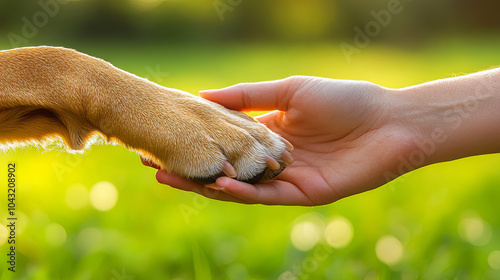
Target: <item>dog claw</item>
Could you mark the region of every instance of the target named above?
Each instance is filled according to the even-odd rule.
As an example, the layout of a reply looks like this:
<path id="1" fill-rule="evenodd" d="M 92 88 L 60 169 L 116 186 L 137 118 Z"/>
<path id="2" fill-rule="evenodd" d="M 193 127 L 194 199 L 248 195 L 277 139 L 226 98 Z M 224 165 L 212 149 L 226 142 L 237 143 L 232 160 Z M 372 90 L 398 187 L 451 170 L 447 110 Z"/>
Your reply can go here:
<path id="1" fill-rule="evenodd" d="M 266 156 L 265 159 L 266 164 L 269 168 L 273 170 L 277 170 L 280 169 L 280 165 L 278 161 L 277 161 L 271 157 L 270 156 Z"/>
<path id="2" fill-rule="evenodd" d="M 141 156 L 141 160 L 143 165 L 157 169 L 160 169 L 160 166 L 154 163 L 153 162 L 142 157 Z"/>
<path id="3" fill-rule="evenodd" d="M 292 152 L 294 149 L 293 145 L 287 140 L 282 137 L 281 140 L 285 145 L 286 146 L 286 150 L 289 152 Z"/>
<path id="4" fill-rule="evenodd" d="M 232 178 L 236 178 L 237 176 L 237 172 L 234 168 L 229 162 L 225 161 L 223 164 L 222 172 L 228 176 L 228 177 Z"/>
<path id="5" fill-rule="evenodd" d="M 293 157 L 292 156 L 288 151 L 284 151 L 281 158 L 287 165 L 291 165 L 294 161 Z"/>

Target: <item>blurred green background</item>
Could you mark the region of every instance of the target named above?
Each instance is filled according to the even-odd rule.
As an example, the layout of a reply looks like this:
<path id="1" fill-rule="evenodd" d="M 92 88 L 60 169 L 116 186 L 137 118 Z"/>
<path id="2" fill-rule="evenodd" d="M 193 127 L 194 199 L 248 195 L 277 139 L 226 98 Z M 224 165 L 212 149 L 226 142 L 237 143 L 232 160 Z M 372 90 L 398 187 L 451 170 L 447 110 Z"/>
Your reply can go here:
<path id="1" fill-rule="evenodd" d="M 155 181 L 154 170 L 142 166 L 137 155 L 120 146 L 95 145 L 83 155 L 67 153 L 57 145 L 46 147 L 28 147 L 4 150 L 0 158 L 0 246 L 0 280 L 15 279 L 357 279 L 500 279 L 500 221 L 497 206 L 500 195 L 500 155 L 481 156 L 427 167 L 408 174 L 379 189 L 319 207 L 279 207 L 239 205 L 215 201 L 160 185 Z M 175 1 L 151 0 L 11 1 L 1 0 L 0 5 L 0 45 L 1 49 L 42 44 L 70 47 L 111 62 L 118 67 L 161 84 L 195 93 L 202 89 L 225 87 L 236 83 L 278 79 L 293 75 L 314 75 L 333 78 L 367 80 L 389 87 L 400 87 L 477 71 L 500 65 L 500 18 L 496 15 L 500 4 L 496 1 L 413 1 L 351 0 L 271 1 L 257 0 Z M 7 162 L 16 162 L 18 179 L 17 196 L 17 273 L 7 271 L 6 214 Z"/>

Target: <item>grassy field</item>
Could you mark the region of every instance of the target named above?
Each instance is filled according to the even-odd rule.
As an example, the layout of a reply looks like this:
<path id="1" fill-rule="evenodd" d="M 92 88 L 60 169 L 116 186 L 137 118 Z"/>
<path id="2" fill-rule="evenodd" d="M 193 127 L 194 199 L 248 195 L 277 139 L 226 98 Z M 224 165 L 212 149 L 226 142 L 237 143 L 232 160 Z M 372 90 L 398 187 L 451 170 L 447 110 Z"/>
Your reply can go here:
<path id="1" fill-rule="evenodd" d="M 273 279 L 500 279 L 500 241 L 500 222 L 498 204 L 500 196 L 500 155 L 481 156 L 427 167 L 408 174 L 381 188 L 322 207 L 286 207 L 248 206 L 214 201 L 157 184 L 153 170 L 142 166 L 137 155 L 120 146 L 95 145 L 84 155 L 67 154 L 62 147 L 53 146 L 47 151 L 32 147 L 4 151 L 0 159 L 0 224 L 6 225 L 7 163 L 17 163 L 17 273 L 7 271 L 6 228 L 0 225 L 1 263 L 0 280 L 14 279 Z M 202 89 L 225 87 L 235 83 L 277 79 L 293 75 L 313 75 L 334 78 L 367 80 L 389 87 L 400 87 L 485 69 L 500 65 L 500 41 L 485 38 L 443 39 L 431 45 L 403 49 L 385 45 L 370 45 L 348 63 L 337 44 L 305 45 L 279 45 L 241 44 L 214 46 L 145 45 L 137 44 L 64 44 L 104 59 L 123 69 L 165 85 L 194 93 Z M 115 205 L 110 199 L 114 189 L 119 194 Z M 114 207 L 104 212 L 94 206 L 107 208 Z"/>

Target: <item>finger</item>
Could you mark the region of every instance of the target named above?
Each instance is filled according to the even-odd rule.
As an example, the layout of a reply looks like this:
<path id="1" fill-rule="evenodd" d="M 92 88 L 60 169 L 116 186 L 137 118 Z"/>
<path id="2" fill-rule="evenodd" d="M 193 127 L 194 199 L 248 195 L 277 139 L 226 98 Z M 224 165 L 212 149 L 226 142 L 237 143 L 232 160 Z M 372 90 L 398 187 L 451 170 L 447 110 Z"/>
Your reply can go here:
<path id="1" fill-rule="evenodd" d="M 249 204 L 249 202 L 242 200 L 231 195 L 223 192 L 207 188 L 202 184 L 196 182 L 192 180 L 186 179 L 174 174 L 169 173 L 163 170 L 158 170 L 156 174 L 156 178 L 159 183 L 171 186 L 172 187 L 184 191 L 194 192 L 208 198 L 223 201 L 240 203 L 245 204 Z"/>
<path id="2" fill-rule="evenodd" d="M 277 110 L 286 111 L 288 108 L 289 97 L 292 96 L 290 88 L 291 84 L 289 79 L 254 83 L 245 83 L 239 84 L 218 90 L 210 90 L 200 91 L 200 96 L 207 99 L 218 103 L 228 108 L 241 111 L 256 111 Z"/>
<path id="3" fill-rule="evenodd" d="M 314 205 L 301 190 L 294 185 L 288 182 L 277 180 L 264 184 L 259 184 L 253 185 L 242 182 L 226 177 L 219 177 L 216 182 L 217 186 L 223 190 L 224 192 L 242 200 L 254 203 L 269 205 Z"/>
<path id="4" fill-rule="evenodd" d="M 169 173 L 163 170 L 158 170 L 156 173 L 156 178 L 159 183 L 169 185 L 175 188 L 186 191 L 191 191 L 195 188 L 199 187 L 203 185 L 192 180 L 186 179 L 174 174 Z"/>

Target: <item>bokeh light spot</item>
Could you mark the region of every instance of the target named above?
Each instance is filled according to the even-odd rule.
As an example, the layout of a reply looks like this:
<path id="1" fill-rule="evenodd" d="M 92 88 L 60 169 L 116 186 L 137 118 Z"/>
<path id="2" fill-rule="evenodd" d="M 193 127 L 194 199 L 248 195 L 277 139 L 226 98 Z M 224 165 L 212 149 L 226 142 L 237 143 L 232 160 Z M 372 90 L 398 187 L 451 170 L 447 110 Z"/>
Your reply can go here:
<path id="1" fill-rule="evenodd" d="M 81 231 L 78 235 L 76 241 L 77 244 L 82 250 L 87 252 L 96 250 L 99 246 L 103 238 L 103 236 L 101 230 L 97 228 L 91 227 L 90 228 L 86 228 Z"/>
<path id="2" fill-rule="evenodd" d="M 104 181 L 95 184 L 90 191 L 90 201 L 94 208 L 101 211 L 106 211 L 112 209 L 115 205 L 118 199 L 118 192 L 116 188 L 113 184 L 109 182 Z"/>
<path id="3" fill-rule="evenodd" d="M 345 247 L 352 241 L 354 230 L 351 222 L 347 219 L 343 217 L 337 217 L 328 224 L 325 231 L 325 237 L 326 241 L 331 247 L 339 249 Z"/>
<path id="4" fill-rule="evenodd" d="M 500 270 L 500 251 L 492 251 L 488 256 L 488 263 L 491 268 L 496 270 Z"/>
<path id="5" fill-rule="evenodd" d="M 377 241 L 375 251 L 376 249 L 376 254 L 379 260 L 390 266 L 395 265 L 401 261 L 403 256 L 403 247 L 401 242 L 393 236 L 387 235 L 383 236 Z"/>
<path id="6" fill-rule="evenodd" d="M 479 217 L 466 217 L 461 220 L 458 227 L 459 234 L 462 239 L 474 245 L 478 246 L 482 246 L 487 244 L 491 239 L 492 235 L 492 231 L 490 226 Z"/>
<path id="7" fill-rule="evenodd" d="M 76 184 L 71 186 L 66 190 L 65 201 L 69 208 L 76 210 L 80 209 L 84 207 L 88 204 L 89 191 L 88 190 L 84 185 L 80 184 Z"/>
<path id="8" fill-rule="evenodd" d="M 53 246 L 59 246 L 65 243 L 67 237 L 66 230 L 60 225 L 56 223 L 51 223 L 45 227 L 45 236 L 48 243 Z"/>
<path id="9" fill-rule="evenodd" d="M 321 235 L 321 231 L 318 225 L 311 221 L 303 221 L 296 224 L 293 228 L 291 232 L 291 240 L 293 245 L 298 249 L 302 251 L 306 251 L 311 249 L 317 244 L 320 239 Z"/>

